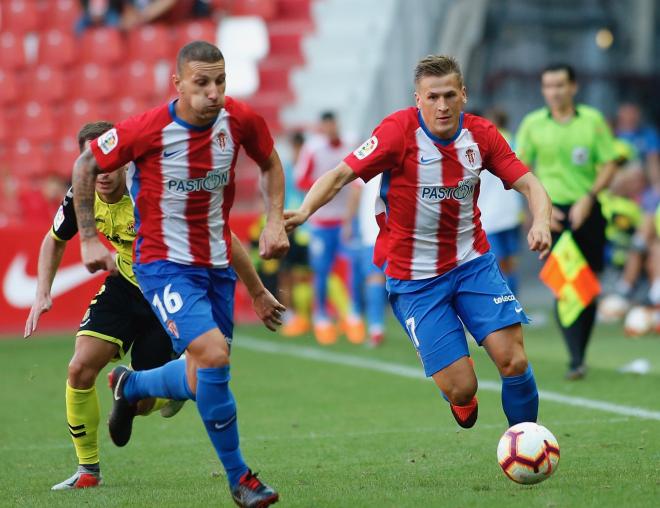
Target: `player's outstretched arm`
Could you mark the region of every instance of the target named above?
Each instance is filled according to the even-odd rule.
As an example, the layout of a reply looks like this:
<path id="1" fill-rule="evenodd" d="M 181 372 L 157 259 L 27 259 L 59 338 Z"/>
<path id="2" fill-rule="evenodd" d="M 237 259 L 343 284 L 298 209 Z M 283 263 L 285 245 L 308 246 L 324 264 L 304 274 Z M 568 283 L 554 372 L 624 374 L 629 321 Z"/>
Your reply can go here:
<path id="1" fill-rule="evenodd" d="M 284 174 L 281 162 L 277 152 L 274 148 L 268 159 L 260 164 L 261 174 L 260 184 L 266 208 L 266 222 L 259 241 L 259 255 L 264 259 L 279 258 L 285 255 L 290 247 L 284 227 L 283 211 L 284 195 Z"/>
<path id="2" fill-rule="evenodd" d="M 550 224 L 552 205 L 549 197 L 545 189 L 537 178 L 531 173 L 526 173 L 513 183 L 513 188 L 526 197 L 533 221 L 527 237 L 530 250 L 539 252 L 539 259 L 545 258 L 550 251 L 552 242 L 550 230 Z"/>
<path id="3" fill-rule="evenodd" d="M 100 171 L 91 150 L 87 148 L 78 158 L 74 165 L 72 181 L 73 182 L 74 204 L 81 244 L 81 255 L 83 263 L 91 273 L 101 270 L 106 270 L 114 274 L 118 273 L 114 258 L 100 241 L 97 235 L 94 211 L 95 189 L 96 176 Z"/>
<path id="4" fill-rule="evenodd" d="M 252 264 L 248 254 L 243 247 L 237 236 L 232 231 L 232 246 L 231 250 L 232 258 L 232 266 L 247 289 L 252 299 L 254 310 L 267 328 L 273 331 L 282 324 L 281 319 L 281 313 L 287 309 L 266 289 Z"/>
<path id="5" fill-rule="evenodd" d="M 36 331 L 39 319 L 42 314 L 49 311 L 52 306 L 51 289 L 54 278 L 63 256 L 66 246 L 66 242 L 55 240 L 48 231 L 43 240 L 40 249 L 38 261 L 37 287 L 34 301 L 25 325 L 24 338 L 27 338 Z"/>
<path id="6" fill-rule="evenodd" d="M 302 224 L 314 213 L 322 206 L 328 202 L 346 185 L 358 177 L 346 163 L 341 162 L 336 168 L 326 173 L 317 180 L 306 195 L 302 204 L 297 210 L 287 210 L 284 214 L 286 230 L 290 232 L 298 226 Z"/>

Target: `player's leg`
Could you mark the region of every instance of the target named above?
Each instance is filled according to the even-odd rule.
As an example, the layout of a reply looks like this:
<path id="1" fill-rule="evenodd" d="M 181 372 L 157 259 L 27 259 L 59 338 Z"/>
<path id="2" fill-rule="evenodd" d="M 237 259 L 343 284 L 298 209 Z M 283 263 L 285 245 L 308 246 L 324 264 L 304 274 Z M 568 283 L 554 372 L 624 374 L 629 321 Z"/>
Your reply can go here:
<path id="1" fill-rule="evenodd" d="M 363 246 L 361 254 L 362 270 L 366 277 L 365 299 L 367 320 L 371 346 L 378 346 L 384 341 L 385 321 L 385 309 L 387 301 L 387 292 L 385 288 L 385 277 L 381 270 L 373 264 L 373 246 Z"/>
<path id="2" fill-rule="evenodd" d="M 595 324 L 597 303 L 595 298 L 582 312 L 575 321 L 568 327 L 562 326 L 558 318 L 557 320 L 571 355 L 571 362 L 565 378 L 571 380 L 577 380 L 583 378 L 586 374 L 585 360 L 587 347 Z M 578 230 L 573 232 L 573 236 L 591 269 L 597 273 L 601 272 L 604 264 L 605 236 L 606 222 L 601 212 L 600 205 L 596 201 L 589 216 Z"/>
<path id="3" fill-rule="evenodd" d="M 315 300 L 314 319 L 314 333 L 318 342 L 325 345 L 334 343 L 338 339 L 335 327 L 330 321 L 327 309 L 328 287 L 328 281 L 338 248 L 340 231 L 339 227 L 314 227 L 311 232 L 310 245 L 310 263 L 314 276 L 314 294 Z"/>
<path id="4" fill-rule="evenodd" d="M 98 374 L 118 353 L 119 348 L 117 344 L 89 336 L 79 335 L 76 339 L 75 350 L 68 367 L 68 372 L 66 388 L 66 410 L 68 430 L 71 436 L 79 464 L 77 471 L 71 478 L 53 486 L 51 490 L 66 490 L 76 488 L 94 487 L 101 483 L 98 440 L 98 429 L 100 418 L 99 400 L 95 385 Z"/>
<path id="5" fill-rule="evenodd" d="M 538 414 L 539 396 L 533 372 L 528 362 L 524 349 L 522 327 L 519 323 L 491 332 L 482 344 L 497 367 L 502 380 L 502 405 L 510 426 L 523 422 L 536 422 Z"/>
<path id="6" fill-rule="evenodd" d="M 362 317 L 364 310 L 364 291 L 365 275 L 362 269 L 361 256 L 361 246 L 359 238 L 351 238 L 346 240 L 342 239 L 341 244 L 341 249 L 348 261 L 349 267 L 349 280 L 350 290 L 349 299 L 350 303 L 348 312 L 344 319 L 343 327 L 349 342 L 356 344 L 360 344 L 364 342 L 366 333 L 364 322 Z"/>
<path id="7" fill-rule="evenodd" d="M 135 334 L 136 338 L 131 349 L 131 367 L 137 371 L 150 370 L 165 365 L 180 356 L 173 349 L 171 340 L 144 298 L 140 293 L 133 303 L 134 313 L 139 322 L 135 327 Z M 171 417 L 178 413 L 186 401 L 160 397 L 141 400 L 138 404 L 138 414 L 147 414 L 159 410 L 163 417 Z"/>
<path id="8" fill-rule="evenodd" d="M 118 293 L 117 277 L 108 277 L 92 300 L 88 309 L 84 316 L 77 334 L 74 354 L 69 364 L 66 391 L 67 422 L 79 462 L 78 471 L 70 478 L 52 487 L 53 491 L 75 488 L 97 486 L 101 481 L 99 461 L 98 428 L 100 417 L 99 403 L 95 385 L 98 374 L 111 360 L 123 356 L 131 345 L 124 340 L 127 334 L 120 317 L 117 306 L 122 297 Z"/>
<path id="9" fill-rule="evenodd" d="M 389 298 L 394 314 L 406 331 L 422 363 L 427 377 L 431 377 L 440 389 L 442 395 L 450 404 L 452 412 L 458 424 L 466 428 L 473 426 L 476 421 L 478 411 L 476 397 L 477 384 L 469 354 L 463 327 L 452 304 L 453 273 L 449 272 L 431 281 L 398 281 L 398 285 L 391 284 Z"/>
<path id="10" fill-rule="evenodd" d="M 528 319 L 520 305 L 503 278 L 493 254 L 488 253 L 456 269 L 457 281 L 455 303 L 459 316 L 478 344 L 484 346 L 498 368 L 502 379 L 502 405 L 510 425 L 524 421 L 536 421 L 538 409 L 538 394 L 532 370 L 528 365 L 523 344 L 521 323 L 527 323 Z"/>
<path id="11" fill-rule="evenodd" d="M 111 438 L 130 436 L 131 420 L 118 417 L 113 428 L 113 416 L 135 401 L 148 396 L 162 396 L 195 398 L 198 410 L 214 447 L 227 473 L 234 498 L 240 494 L 240 499 L 250 496 L 259 500 L 266 506 L 277 499 L 277 494 L 254 477 L 243 461 L 239 447 L 235 400 L 229 388 L 229 348 L 231 325 L 226 336 L 217 327 L 230 323 L 233 316 L 233 299 L 236 276 L 232 269 L 210 270 L 194 267 L 185 267 L 166 262 L 158 262 L 147 265 L 138 265 L 134 269 L 146 297 L 152 303 L 157 315 L 169 333 L 176 351 L 186 350 L 186 357 L 149 371 L 133 372 L 116 372 L 123 377 L 113 384 L 115 399 L 110 421 Z M 226 320 L 218 323 L 214 320 L 222 311 Z"/>

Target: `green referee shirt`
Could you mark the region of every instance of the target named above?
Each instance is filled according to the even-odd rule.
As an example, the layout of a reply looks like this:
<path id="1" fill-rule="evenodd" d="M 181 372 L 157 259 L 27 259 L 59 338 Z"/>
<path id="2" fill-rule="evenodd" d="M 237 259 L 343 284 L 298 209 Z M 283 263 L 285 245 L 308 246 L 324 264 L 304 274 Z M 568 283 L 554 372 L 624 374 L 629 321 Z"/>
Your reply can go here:
<path id="1" fill-rule="evenodd" d="M 584 105 L 577 105 L 574 117 L 566 123 L 558 123 L 552 116 L 548 108 L 542 108 L 528 114 L 521 123 L 516 140 L 516 149 L 518 157 L 526 164 L 532 167 L 536 175 L 544 186 L 554 204 L 565 205 L 572 204 L 590 191 L 600 166 L 617 158 L 613 136 L 601 113 L 595 109 Z"/>

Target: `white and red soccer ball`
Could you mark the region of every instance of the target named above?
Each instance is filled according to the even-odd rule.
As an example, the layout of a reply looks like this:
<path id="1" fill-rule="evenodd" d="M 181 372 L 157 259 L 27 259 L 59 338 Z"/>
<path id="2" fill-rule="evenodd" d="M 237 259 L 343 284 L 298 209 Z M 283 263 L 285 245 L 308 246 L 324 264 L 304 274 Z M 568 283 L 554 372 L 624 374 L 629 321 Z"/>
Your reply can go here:
<path id="1" fill-rule="evenodd" d="M 511 427 L 504 433 L 499 442 L 497 450 L 498 462 L 506 475 L 515 482 L 523 484 L 533 484 L 541 482 L 551 476 L 557 468 L 560 456 L 559 446 L 555 436 L 546 428 L 533 422 L 524 422 Z"/>

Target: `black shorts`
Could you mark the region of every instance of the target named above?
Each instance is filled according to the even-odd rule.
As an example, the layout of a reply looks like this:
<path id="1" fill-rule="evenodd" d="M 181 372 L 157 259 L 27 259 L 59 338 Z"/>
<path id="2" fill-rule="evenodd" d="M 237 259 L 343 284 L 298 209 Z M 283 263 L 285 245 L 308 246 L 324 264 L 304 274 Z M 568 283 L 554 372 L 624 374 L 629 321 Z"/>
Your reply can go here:
<path id="1" fill-rule="evenodd" d="M 165 331 L 138 287 L 121 275 L 116 276 L 108 276 L 98 292 L 92 300 L 81 322 L 77 336 L 86 335 L 117 344 L 119 349 L 116 359 L 122 358 L 131 349 L 131 367 L 136 370 L 143 370 L 158 367 L 177 357 L 174 352 L 170 338 Z"/>
<path id="2" fill-rule="evenodd" d="M 282 260 L 282 267 L 285 269 L 289 269 L 301 267 L 308 267 L 309 263 L 308 256 L 308 245 L 300 242 L 300 235 L 295 232 L 288 236 L 289 238 L 290 247 L 287 255 Z"/>
<path id="3" fill-rule="evenodd" d="M 605 231 L 607 223 L 602 213 L 600 204 L 597 200 L 593 206 L 590 214 L 580 228 L 575 231 L 571 230 L 576 243 L 582 252 L 587 262 L 592 270 L 597 273 L 602 272 L 604 265 L 604 255 L 606 243 L 606 238 Z M 571 205 L 552 205 L 561 210 L 567 216 L 562 223 L 563 227 L 570 230 L 570 226 L 568 215 Z M 561 233 L 552 232 L 553 247 Z"/>

